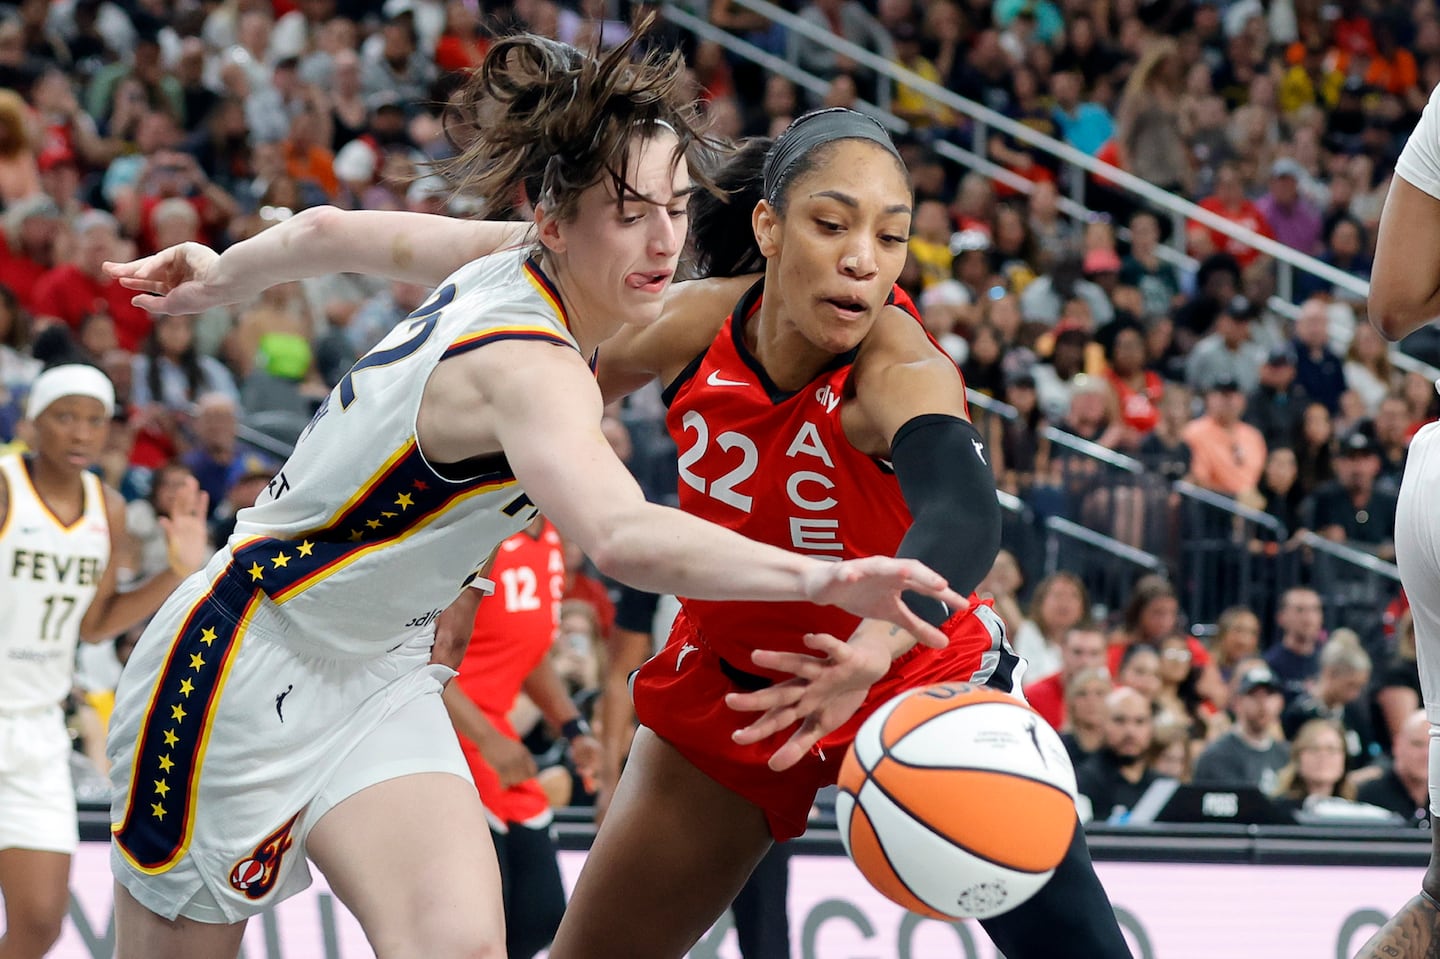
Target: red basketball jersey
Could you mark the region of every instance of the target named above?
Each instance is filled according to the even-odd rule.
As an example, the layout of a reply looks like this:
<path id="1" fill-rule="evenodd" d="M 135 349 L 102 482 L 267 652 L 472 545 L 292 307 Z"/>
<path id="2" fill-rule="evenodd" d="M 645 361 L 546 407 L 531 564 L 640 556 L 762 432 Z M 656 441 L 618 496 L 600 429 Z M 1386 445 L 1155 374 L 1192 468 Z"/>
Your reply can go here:
<path id="1" fill-rule="evenodd" d="M 564 559 L 561 538 L 547 520 L 537 537 L 524 530 L 502 541 L 490 574 L 496 593 L 480 602 L 471 640 L 456 681 L 496 728 L 511 739 L 519 739 L 507 717 L 527 676 L 550 650 L 557 625 L 564 584 Z M 483 802 L 492 814 L 504 822 L 526 822 L 549 811 L 544 793 L 532 779 L 505 791 L 472 742 L 462 736 L 460 742 Z"/>
<path id="2" fill-rule="evenodd" d="M 762 289 L 759 283 L 743 296 L 709 348 L 666 390 L 667 426 L 679 449 L 680 508 L 756 540 L 829 561 L 893 554 L 913 522 L 890 464 L 856 450 L 845 437 L 841 422 L 842 398 L 853 367 L 854 353 L 842 355 L 803 388 L 789 393 L 779 390 L 744 344 L 744 328 L 761 304 Z M 684 601 L 685 610 L 700 634 L 719 656 L 741 670 L 764 674 L 749 661 L 751 649 L 784 649 L 812 653 L 801 641 L 806 632 L 826 632 L 844 640 L 860 620 L 837 607 L 801 603 Z M 911 299 L 897 287 L 890 301 L 919 319 Z"/>

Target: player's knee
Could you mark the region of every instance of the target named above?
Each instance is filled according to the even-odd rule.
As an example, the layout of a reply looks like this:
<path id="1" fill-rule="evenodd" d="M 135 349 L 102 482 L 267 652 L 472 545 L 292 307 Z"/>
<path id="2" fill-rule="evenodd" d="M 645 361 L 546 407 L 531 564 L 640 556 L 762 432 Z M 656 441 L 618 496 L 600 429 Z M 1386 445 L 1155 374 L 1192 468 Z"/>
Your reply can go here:
<path id="1" fill-rule="evenodd" d="M 63 906 L 59 909 L 45 908 L 29 910 L 17 915 L 12 912 L 8 928 L 4 931 L 5 953 L 11 956 L 26 957 L 33 956 L 37 959 L 47 953 L 61 935 L 65 912 Z"/>
<path id="2" fill-rule="evenodd" d="M 451 916 L 444 922 L 418 923 L 403 931 L 398 930 L 383 942 L 374 942 L 377 959 L 405 959 L 416 956 L 424 956 L 428 959 L 507 959 L 503 928 L 498 926 L 492 928 L 479 921 Z"/>

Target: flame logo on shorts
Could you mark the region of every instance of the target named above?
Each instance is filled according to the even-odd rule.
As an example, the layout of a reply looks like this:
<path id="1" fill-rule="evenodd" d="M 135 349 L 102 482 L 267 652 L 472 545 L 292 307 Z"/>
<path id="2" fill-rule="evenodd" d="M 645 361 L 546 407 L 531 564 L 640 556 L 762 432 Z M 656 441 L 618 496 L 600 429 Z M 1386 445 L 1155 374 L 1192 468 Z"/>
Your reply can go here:
<path id="1" fill-rule="evenodd" d="M 230 885 L 251 900 L 259 900 L 269 893 L 275 884 L 283 858 L 293 843 L 290 833 L 298 817 L 298 813 L 281 827 L 263 839 L 249 855 L 235 864 L 229 876 Z"/>

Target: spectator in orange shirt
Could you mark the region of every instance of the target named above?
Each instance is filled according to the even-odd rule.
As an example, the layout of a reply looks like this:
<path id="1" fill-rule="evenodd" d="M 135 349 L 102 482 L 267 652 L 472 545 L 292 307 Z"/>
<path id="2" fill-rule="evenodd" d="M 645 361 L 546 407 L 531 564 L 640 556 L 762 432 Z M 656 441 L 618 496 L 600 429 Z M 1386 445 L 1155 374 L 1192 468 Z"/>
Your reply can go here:
<path id="1" fill-rule="evenodd" d="M 339 184 L 334 169 L 334 154 L 322 144 L 322 138 L 327 131 L 325 120 L 313 107 L 307 107 L 292 120 L 289 137 L 284 144 L 286 171 L 295 181 L 315 183 L 331 201 L 338 195 Z"/>
<path id="2" fill-rule="evenodd" d="M 1245 196 L 1240 171 L 1235 163 L 1228 161 L 1221 164 L 1217 171 L 1214 192 L 1199 203 L 1200 207 L 1237 225 L 1254 231 L 1268 238 L 1273 238 L 1273 230 L 1258 206 Z M 1192 221 L 1186 229 L 1193 256 L 1204 257 L 1213 252 L 1225 252 L 1234 256 L 1242 268 L 1247 267 L 1261 255 L 1257 250 L 1214 229 Z"/>
<path id="3" fill-rule="evenodd" d="M 1268 454 L 1264 438 L 1256 428 L 1241 421 L 1245 405 L 1245 396 L 1232 378 L 1213 381 L 1205 395 L 1205 414 L 1190 423 L 1181 433 L 1192 452 L 1192 474 L 1197 485 L 1254 505 L 1259 503 L 1257 490 Z"/>
<path id="4" fill-rule="evenodd" d="M 1393 26 L 1384 19 L 1376 20 L 1374 34 L 1376 50 L 1364 75 L 1365 83 L 1369 86 L 1379 88 L 1409 101 L 1411 93 L 1419 93 L 1419 79 L 1417 63 L 1411 52 L 1397 44 Z M 1423 107 L 1424 98 L 1422 93 L 1419 100 Z"/>

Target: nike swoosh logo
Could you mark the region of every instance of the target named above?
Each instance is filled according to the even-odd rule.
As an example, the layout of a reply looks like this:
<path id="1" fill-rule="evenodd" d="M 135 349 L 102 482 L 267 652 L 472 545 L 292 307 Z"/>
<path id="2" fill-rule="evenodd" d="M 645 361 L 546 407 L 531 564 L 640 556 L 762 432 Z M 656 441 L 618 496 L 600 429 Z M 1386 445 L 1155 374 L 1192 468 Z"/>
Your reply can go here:
<path id="1" fill-rule="evenodd" d="M 742 381 L 728 380 L 721 377 L 718 371 L 712 371 L 706 379 L 706 383 L 711 386 L 748 386 L 748 382 Z"/>

